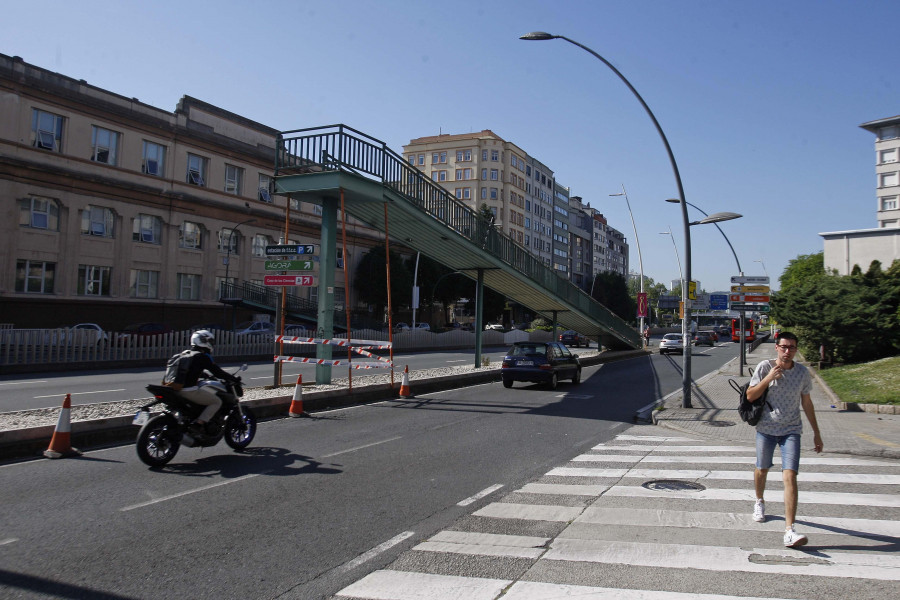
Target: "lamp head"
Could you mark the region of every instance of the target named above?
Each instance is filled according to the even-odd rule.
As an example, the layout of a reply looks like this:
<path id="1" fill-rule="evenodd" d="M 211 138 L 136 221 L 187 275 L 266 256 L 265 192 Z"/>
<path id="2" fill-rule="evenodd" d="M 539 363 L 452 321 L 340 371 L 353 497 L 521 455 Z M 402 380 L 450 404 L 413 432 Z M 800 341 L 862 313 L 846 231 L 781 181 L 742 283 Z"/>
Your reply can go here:
<path id="1" fill-rule="evenodd" d="M 549 40 L 558 37 L 548 33 L 544 32 L 533 32 L 520 36 L 520 40 L 538 41 Z"/>
<path id="2" fill-rule="evenodd" d="M 681 200 L 676 198 L 668 198 L 664 201 L 671 203 L 681 203 Z"/>
<path id="3" fill-rule="evenodd" d="M 715 213 L 699 221 L 690 223 L 690 225 L 715 223 L 734 219 L 741 218 L 741 214 L 730 212 L 718 212 L 720 213 Z"/>

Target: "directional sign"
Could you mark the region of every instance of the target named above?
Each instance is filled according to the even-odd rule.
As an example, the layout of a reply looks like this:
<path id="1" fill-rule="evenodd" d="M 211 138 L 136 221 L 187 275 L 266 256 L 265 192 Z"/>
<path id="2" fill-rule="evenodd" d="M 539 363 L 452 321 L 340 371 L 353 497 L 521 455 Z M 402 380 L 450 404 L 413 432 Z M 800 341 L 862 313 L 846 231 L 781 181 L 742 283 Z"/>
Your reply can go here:
<path id="1" fill-rule="evenodd" d="M 766 304 L 757 304 L 735 303 L 731 303 L 731 311 L 738 311 L 755 312 L 768 313 L 770 310 L 770 306 Z"/>
<path id="2" fill-rule="evenodd" d="M 268 275 L 264 277 L 264 285 L 269 286 L 313 286 L 315 280 L 313 276 L 309 275 Z"/>
<path id="3" fill-rule="evenodd" d="M 731 276 L 731 284 L 755 284 L 768 285 L 770 282 L 768 276 Z"/>
<path id="4" fill-rule="evenodd" d="M 751 303 L 754 302 L 768 303 L 771 298 L 767 295 L 761 295 L 739 294 L 731 294 L 729 299 L 733 302 Z"/>
<path id="5" fill-rule="evenodd" d="M 724 294 L 710 294 L 710 310 L 728 310 L 728 295 Z"/>
<path id="6" fill-rule="evenodd" d="M 266 255 L 275 255 L 282 256 L 291 255 L 314 254 L 316 247 L 315 245 L 300 245 L 294 244 L 292 245 L 275 245 L 266 246 Z"/>
<path id="7" fill-rule="evenodd" d="M 770 293 L 770 287 L 766 285 L 736 285 L 731 287 L 731 292 L 740 293 Z"/>
<path id="8" fill-rule="evenodd" d="M 270 271 L 309 271 L 314 269 L 314 262 L 310 260 L 299 261 L 287 260 L 267 260 L 265 263 L 265 270 Z"/>

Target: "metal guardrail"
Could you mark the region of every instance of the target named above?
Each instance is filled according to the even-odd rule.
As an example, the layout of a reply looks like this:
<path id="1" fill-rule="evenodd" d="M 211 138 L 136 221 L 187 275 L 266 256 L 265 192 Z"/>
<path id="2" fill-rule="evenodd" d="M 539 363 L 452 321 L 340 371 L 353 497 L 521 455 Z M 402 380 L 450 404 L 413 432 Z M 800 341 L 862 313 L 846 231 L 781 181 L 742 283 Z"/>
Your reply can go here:
<path id="1" fill-rule="evenodd" d="M 343 170 L 371 177 L 410 200 L 426 214 L 477 245 L 485 252 L 493 256 L 598 322 L 609 322 L 611 313 L 588 294 L 570 282 L 495 227 L 482 216 L 460 201 L 380 141 L 352 128 L 340 124 L 281 132 L 277 143 L 275 176 Z M 639 344 L 638 334 L 622 320 L 615 316 L 619 336 Z"/>

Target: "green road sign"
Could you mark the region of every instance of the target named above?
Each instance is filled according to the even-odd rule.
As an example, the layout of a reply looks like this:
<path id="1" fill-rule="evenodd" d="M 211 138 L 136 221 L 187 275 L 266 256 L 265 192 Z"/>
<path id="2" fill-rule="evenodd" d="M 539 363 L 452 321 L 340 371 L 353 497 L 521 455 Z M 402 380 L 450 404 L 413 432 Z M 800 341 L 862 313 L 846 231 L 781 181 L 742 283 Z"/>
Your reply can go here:
<path id="1" fill-rule="evenodd" d="M 265 270 L 270 271 L 308 271 L 313 270 L 314 262 L 309 260 L 302 260 L 298 261 L 290 260 L 267 260 L 265 263 Z"/>

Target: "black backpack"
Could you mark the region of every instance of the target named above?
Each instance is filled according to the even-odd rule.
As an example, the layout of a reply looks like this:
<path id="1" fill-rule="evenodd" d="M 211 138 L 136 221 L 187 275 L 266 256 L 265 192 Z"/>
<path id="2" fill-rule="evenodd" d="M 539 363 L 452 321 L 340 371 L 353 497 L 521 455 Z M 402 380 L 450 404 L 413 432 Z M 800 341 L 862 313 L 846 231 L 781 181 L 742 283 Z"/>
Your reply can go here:
<path id="1" fill-rule="evenodd" d="M 766 399 L 768 392 L 768 388 L 765 389 L 761 397 L 751 403 L 747 398 L 747 390 L 750 385 L 749 381 L 743 385 L 738 384 L 735 380 L 729 378 L 729 383 L 734 390 L 739 394 L 739 402 L 738 411 L 742 420 L 752 426 L 756 426 L 762 416 L 764 408 L 767 406 L 771 412 L 772 408 Z"/>
<path id="2" fill-rule="evenodd" d="M 163 378 L 162 385 L 173 388 L 177 391 L 183 388 L 189 368 L 194 357 L 200 352 L 190 349 L 174 355 L 167 361 L 166 370 Z"/>

